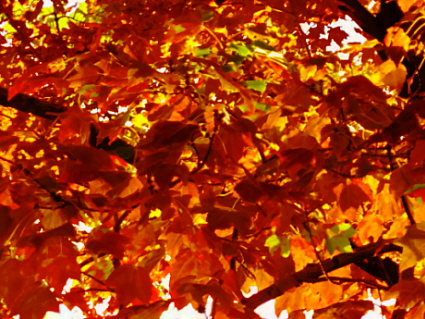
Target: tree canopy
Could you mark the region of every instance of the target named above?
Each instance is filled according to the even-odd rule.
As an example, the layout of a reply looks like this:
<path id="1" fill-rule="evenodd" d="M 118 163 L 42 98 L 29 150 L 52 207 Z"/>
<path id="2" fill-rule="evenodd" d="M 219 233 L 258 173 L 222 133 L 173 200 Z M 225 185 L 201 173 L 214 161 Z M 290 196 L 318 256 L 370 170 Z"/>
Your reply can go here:
<path id="1" fill-rule="evenodd" d="M 425 311 L 425 129 L 425 77 L 424 56 L 425 12 L 423 0 L 213 0 L 87 0 L 81 3 L 64 0 L 3 0 L 0 5 L 0 174 L 0 313 L 3 318 L 42 319 L 48 311 L 58 311 L 59 304 L 80 308 L 87 318 L 159 318 L 172 302 L 179 309 L 189 304 L 203 314 L 208 296 L 212 299 L 212 318 L 260 318 L 253 310 L 266 301 L 274 299 L 277 316 L 285 309 L 291 318 L 301 318 L 303 310 L 314 310 L 313 318 L 360 318 L 375 307 L 370 298 L 396 301 L 379 309 L 388 318 L 423 318 Z M 358 26 L 357 32 L 367 39 L 362 43 L 346 43 L 347 31 L 339 25 L 352 19 Z M 93 307 L 107 301 L 107 313 L 98 315 Z M 252 286 L 259 292 L 247 296 Z"/>

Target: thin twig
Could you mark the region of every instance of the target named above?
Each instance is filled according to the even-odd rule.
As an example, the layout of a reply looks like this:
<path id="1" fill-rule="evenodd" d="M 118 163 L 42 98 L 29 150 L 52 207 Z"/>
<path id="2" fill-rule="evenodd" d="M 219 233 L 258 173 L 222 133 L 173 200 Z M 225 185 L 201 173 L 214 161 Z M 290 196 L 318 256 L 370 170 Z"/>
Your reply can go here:
<path id="1" fill-rule="evenodd" d="M 116 219 L 116 222 L 113 228 L 115 232 L 119 232 L 121 228 L 121 225 L 123 222 L 128 216 L 131 212 L 133 210 L 126 210 L 120 217 Z"/>
<path id="2" fill-rule="evenodd" d="M 79 264 L 80 268 L 81 268 L 85 266 L 90 263 L 95 261 L 94 257 L 89 257 L 89 258 L 83 261 Z M 102 257 L 106 255 L 106 253 L 101 253 L 97 255 L 98 258 Z"/>
<path id="3" fill-rule="evenodd" d="M 114 289 L 109 287 L 102 281 L 93 276 L 86 272 L 84 272 L 82 271 L 81 273 L 86 276 L 90 278 L 103 286 L 105 286 L 109 291 L 113 292 L 115 291 Z"/>
<path id="4" fill-rule="evenodd" d="M 203 24 L 203 29 L 207 31 L 217 42 L 219 45 L 221 50 L 225 50 L 224 49 L 223 43 L 220 40 L 214 33 L 214 32 L 209 29 L 209 28 L 204 25 Z"/>
<path id="5" fill-rule="evenodd" d="M 59 20 L 58 22 L 59 18 L 57 16 L 56 10 L 54 5 L 54 18 L 57 30 L 58 30 L 58 34 L 61 35 L 61 31 L 59 25 Z"/>
<path id="6" fill-rule="evenodd" d="M 313 239 L 312 233 L 310 228 L 308 224 L 308 218 L 308 214 L 305 210 L 304 214 L 305 213 L 307 220 L 307 221 L 303 222 L 303 224 L 305 228 L 309 234 L 311 241 L 312 245 L 314 249 L 315 254 L 319 262 L 321 268 L 324 275 L 328 281 L 334 284 L 339 284 L 335 282 L 329 276 L 324 267 L 323 262 L 316 244 Z"/>
<path id="7" fill-rule="evenodd" d="M 357 178 L 360 176 L 358 176 L 347 174 L 342 173 L 337 171 L 333 169 L 329 169 L 329 171 L 341 176 L 347 178 Z"/>

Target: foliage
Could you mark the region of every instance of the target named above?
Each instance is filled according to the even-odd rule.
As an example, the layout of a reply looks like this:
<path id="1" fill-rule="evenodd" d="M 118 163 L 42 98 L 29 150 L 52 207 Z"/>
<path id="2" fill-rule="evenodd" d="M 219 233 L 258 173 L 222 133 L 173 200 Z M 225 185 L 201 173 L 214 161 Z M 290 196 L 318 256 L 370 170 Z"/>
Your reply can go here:
<path id="1" fill-rule="evenodd" d="M 172 301 L 179 309 L 189 304 L 204 313 L 208 295 L 213 299 L 213 318 L 258 318 L 254 308 L 275 297 L 276 313 L 286 310 L 295 319 L 305 310 L 315 310 L 314 318 L 359 318 L 374 307 L 368 295 L 384 300 L 396 299 L 395 305 L 380 307 L 383 315 L 418 319 L 425 312 L 424 283 L 425 208 L 424 204 L 425 166 L 423 37 L 425 21 L 422 0 L 375 1 L 365 0 L 215 0 L 160 0 L 154 1 L 88 0 L 80 4 L 63 0 L 3 0 L 0 6 L 0 105 L 1 129 L 0 228 L 1 250 L 0 273 L 1 316 L 7 318 L 19 314 L 21 319 L 42 319 L 47 311 L 57 311 L 59 304 L 80 308 L 87 318 L 100 318 L 93 306 L 108 300 L 107 318 L 159 318 Z M 367 41 L 346 45 L 347 32 L 331 23 L 352 18 Z M 244 298 L 252 286 L 258 287 L 258 293 Z M 169 275 L 169 288 L 162 282 Z"/>

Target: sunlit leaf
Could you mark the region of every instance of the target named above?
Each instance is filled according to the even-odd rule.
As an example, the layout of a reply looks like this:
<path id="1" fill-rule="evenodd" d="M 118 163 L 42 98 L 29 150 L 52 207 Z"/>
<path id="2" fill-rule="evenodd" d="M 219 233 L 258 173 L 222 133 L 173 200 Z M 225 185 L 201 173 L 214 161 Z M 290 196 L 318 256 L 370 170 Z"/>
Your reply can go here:
<path id="1" fill-rule="evenodd" d="M 337 250 L 341 252 L 351 252 L 352 250 L 351 244 L 349 238 L 353 236 L 357 232 L 351 225 L 347 224 L 340 224 L 334 226 L 328 230 L 328 237 L 326 241 L 326 247 L 328 251 L 332 254 Z"/>
<path id="2" fill-rule="evenodd" d="M 267 89 L 266 88 L 267 84 L 266 81 L 260 80 L 253 80 L 251 81 L 247 81 L 241 82 L 248 88 L 256 91 L 263 92 Z"/>
<path id="3" fill-rule="evenodd" d="M 206 318 L 231 319 L 270 317 L 257 307 L 274 298 L 277 317 L 286 309 L 290 318 L 302 318 L 308 310 L 316 318 L 359 318 L 374 310 L 371 299 L 395 298 L 395 306 L 381 306 L 382 316 L 391 318 L 406 310 L 406 318 L 423 318 L 424 232 L 425 213 L 424 54 L 425 17 L 423 0 L 373 1 L 282 1 L 120 1 L 23 0 L 2 2 L 0 19 L 0 317 L 30 319 L 66 316 L 63 305 L 87 318 L 160 319 L 167 310 L 193 308 Z M 191 312 L 176 315 L 196 317 Z"/>

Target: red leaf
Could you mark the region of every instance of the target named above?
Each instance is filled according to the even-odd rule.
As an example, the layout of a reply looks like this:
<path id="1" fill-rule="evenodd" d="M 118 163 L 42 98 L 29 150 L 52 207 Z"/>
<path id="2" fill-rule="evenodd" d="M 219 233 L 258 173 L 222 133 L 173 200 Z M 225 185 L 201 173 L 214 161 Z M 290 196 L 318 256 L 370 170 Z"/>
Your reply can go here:
<path id="1" fill-rule="evenodd" d="M 193 133 L 198 127 L 197 125 L 185 124 L 180 122 L 166 121 L 161 121 L 163 122 L 158 122 L 153 125 L 147 134 L 146 138 L 143 142 L 143 148 L 151 148 L 158 149 L 163 147 L 172 146 L 176 147 L 176 146 L 185 144 L 189 140 Z"/>
<path id="2" fill-rule="evenodd" d="M 245 200 L 249 201 L 250 202 L 258 202 L 260 198 L 265 194 L 259 185 L 254 184 L 247 180 L 244 180 L 237 184 L 235 188 L 236 192 Z"/>
<path id="3" fill-rule="evenodd" d="M 0 268 L 0 294 L 8 306 L 11 307 L 15 301 L 21 293 L 26 283 L 26 279 L 22 272 L 23 262 L 19 261 L 16 259 L 10 259 L 2 264 Z"/>
<path id="4" fill-rule="evenodd" d="M 347 32 L 343 31 L 340 27 L 336 27 L 334 28 L 330 28 L 328 37 L 330 41 L 331 40 L 334 40 L 338 45 L 342 45 L 342 41 L 346 39 L 348 36 Z"/>
<path id="5" fill-rule="evenodd" d="M 394 191 L 396 196 L 398 197 L 404 194 L 405 191 L 413 187 L 414 184 L 416 184 L 415 179 L 415 177 L 410 166 L 408 165 L 404 165 L 394 170 L 391 175 L 390 182 L 391 187 Z"/>
<path id="6" fill-rule="evenodd" d="M 87 312 L 89 311 L 89 307 L 84 297 L 85 290 L 80 288 L 72 288 L 70 292 L 63 295 L 64 300 L 64 304 L 71 310 L 75 307 L 79 307 L 83 312 Z"/>
<path id="7" fill-rule="evenodd" d="M 366 194 L 362 188 L 355 184 L 351 184 L 345 186 L 340 195 L 339 202 L 340 206 L 343 211 L 345 211 L 351 207 L 358 209 L 364 202 L 371 201 L 371 198 Z"/>
<path id="8" fill-rule="evenodd" d="M 109 231 L 99 236 L 99 238 L 94 239 L 87 242 L 86 248 L 90 250 L 96 254 L 102 253 L 109 253 L 115 256 L 116 258 L 121 259 L 124 257 L 125 246 L 129 243 L 129 239 L 124 236 L 112 231 Z"/>
<path id="9" fill-rule="evenodd" d="M 152 295 L 152 283 L 148 271 L 144 268 L 128 264 L 124 264 L 115 269 L 109 277 L 106 282 L 107 285 L 115 288 L 119 305 L 127 305 L 135 299 L 137 299 L 144 304 L 148 304 Z"/>
<path id="10" fill-rule="evenodd" d="M 59 303 L 56 299 L 55 294 L 51 292 L 49 288 L 44 286 L 39 285 L 35 285 L 30 287 L 24 291 L 11 310 L 11 315 L 18 315 L 19 313 L 21 319 L 43 319 L 47 311 L 59 312 Z"/>

